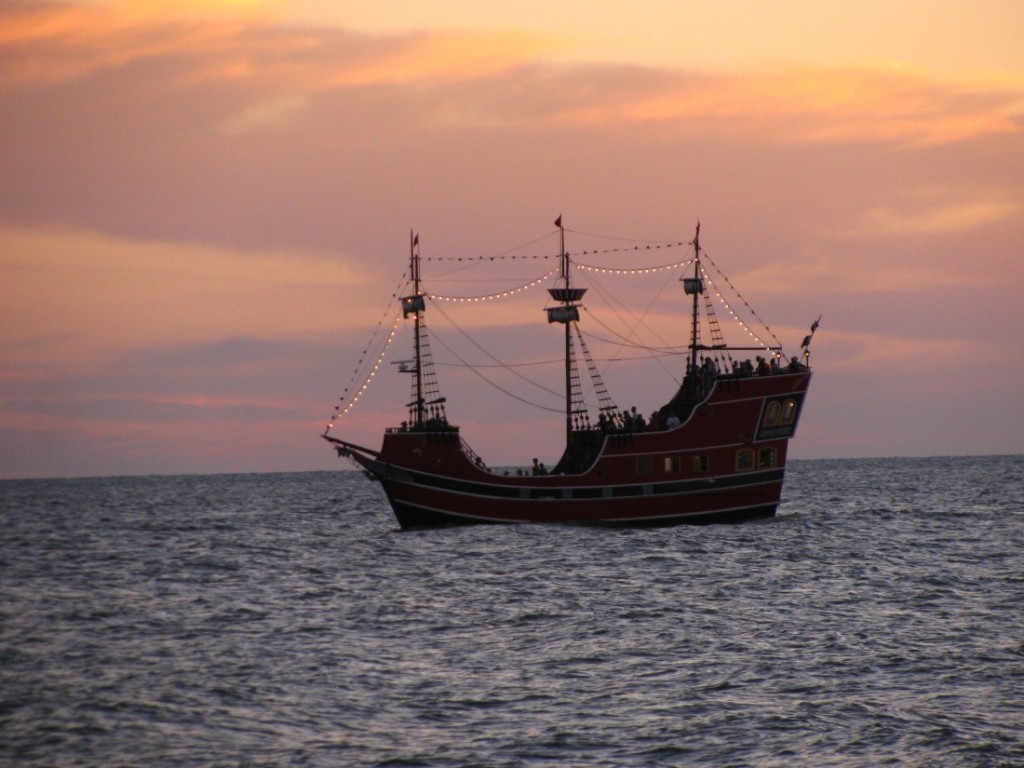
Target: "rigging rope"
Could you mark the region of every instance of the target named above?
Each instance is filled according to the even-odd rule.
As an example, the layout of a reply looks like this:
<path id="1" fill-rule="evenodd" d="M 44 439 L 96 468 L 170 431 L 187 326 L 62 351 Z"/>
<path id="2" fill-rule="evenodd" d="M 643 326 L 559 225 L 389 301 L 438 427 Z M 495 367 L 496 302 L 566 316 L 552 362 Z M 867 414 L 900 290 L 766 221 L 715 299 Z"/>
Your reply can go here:
<path id="1" fill-rule="evenodd" d="M 702 269 L 702 275 L 708 283 L 715 291 L 715 295 L 723 305 L 730 313 L 732 317 L 748 334 L 759 345 L 767 349 L 771 346 L 766 342 L 746 323 L 741 319 L 730 304 L 716 286 L 715 282 L 707 271 Z M 765 325 L 765 329 L 771 334 L 777 345 L 779 345 L 778 339 L 774 335 L 769 328 Z M 746 302 L 737 291 L 736 294 L 746 306 Z M 750 307 L 747 305 L 754 317 L 760 320 Z"/>
<path id="2" fill-rule="evenodd" d="M 602 284 L 592 277 L 591 280 L 597 291 L 607 301 L 610 308 L 623 325 L 629 327 L 629 336 L 624 336 L 611 328 L 594 315 L 592 315 L 599 324 L 611 333 L 620 338 L 619 346 L 638 346 L 645 349 L 651 350 L 651 346 L 635 344 L 629 340 L 635 336 L 636 328 L 643 323 L 643 319 L 656 299 L 663 291 L 674 273 L 669 273 L 668 277 L 641 316 L 637 316 L 634 312 L 616 300 L 613 304 L 613 294 L 607 291 Z M 614 303 L 620 304 L 633 318 L 632 326 L 621 316 Z M 645 325 L 652 334 L 667 347 L 671 346 L 657 332 Z M 678 376 L 667 369 L 662 362 L 658 361 L 663 370 L 670 376 L 672 380 L 678 382 Z"/>
<path id="3" fill-rule="evenodd" d="M 584 334 L 589 337 L 608 344 L 654 352 L 661 356 L 669 356 L 683 354 L 688 350 L 688 345 L 667 345 L 663 347 L 658 347 L 632 342 L 602 321 L 597 315 L 590 314 L 591 318 L 610 333 L 616 336 L 618 340 L 608 339 L 588 331 Z M 589 309 L 584 306 L 584 310 L 590 313 Z M 618 358 L 609 358 L 613 361 Z"/>
<path id="4" fill-rule="evenodd" d="M 777 346 L 781 347 L 781 343 L 768 325 L 757 313 L 738 290 L 733 285 L 724 272 L 718 268 L 714 261 L 707 252 L 702 250 L 706 259 L 740 300 L 751 314 L 765 329 L 772 337 Z M 725 300 L 720 291 L 716 291 L 717 296 L 727 307 L 737 321 L 757 339 L 759 343 L 763 343 L 739 318 Z M 705 276 L 713 283 L 709 275 L 705 271 Z"/>
<path id="5" fill-rule="evenodd" d="M 335 412 L 326 424 L 324 434 L 326 435 L 334 425 L 335 421 L 354 407 L 356 403 L 366 390 L 380 366 L 394 338 L 403 313 L 399 311 L 396 315 L 380 353 L 363 382 L 347 404 L 335 406 Z M 345 398 L 344 394 L 340 399 L 344 404 Z M 350 390 L 346 388 L 346 393 Z"/>
<path id="6" fill-rule="evenodd" d="M 530 401 L 515 394 L 507 390 L 493 382 L 482 374 L 477 368 L 469 364 L 450 347 L 439 337 L 435 336 L 434 339 L 444 347 L 451 354 L 473 373 L 491 386 L 510 397 L 523 403 L 539 409 L 555 413 L 563 413 L 563 409 L 552 408 Z"/>
<path id="7" fill-rule="evenodd" d="M 545 386 L 533 381 L 506 364 L 485 348 L 475 341 L 472 337 L 450 318 L 438 304 L 433 304 L 441 314 L 451 325 L 458 332 L 479 350 L 501 367 L 506 369 L 511 373 L 529 384 L 550 394 L 561 397 L 562 393 L 557 392 Z M 439 340 L 449 351 L 453 351 L 444 342 Z M 460 362 L 466 363 L 462 358 L 456 355 Z M 469 367 L 472 368 L 469 364 L 465 364 Z"/>
<path id="8" fill-rule="evenodd" d="M 347 384 L 339 398 L 340 405 L 335 406 L 334 412 L 326 424 L 324 435 L 330 430 L 337 419 L 347 413 L 365 391 L 380 365 L 395 336 L 401 315 L 401 311 L 397 314 L 391 324 L 390 330 L 383 343 L 383 347 L 372 365 L 368 368 L 364 367 L 368 352 L 375 347 L 374 341 L 383 327 L 384 322 L 390 314 L 392 305 L 390 301 L 365 345 Z M 409 282 L 408 273 L 403 273 L 391 295 L 392 301 L 403 294 Z M 369 371 L 358 388 L 347 403 L 345 403 L 361 371 Z"/>
<path id="9" fill-rule="evenodd" d="M 459 262 L 463 263 L 500 261 L 509 260 L 532 260 L 560 258 L 559 254 L 519 254 L 511 252 L 519 248 L 529 246 L 548 238 L 551 234 L 547 234 L 530 242 L 501 253 L 493 255 L 461 256 L 434 256 L 422 257 L 421 261 L 434 262 Z M 569 256 L 590 255 L 600 255 L 618 253 L 632 253 L 674 248 L 684 246 L 692 246 L 692 242 L 678 241 L 652 241 L 644 245 L 635 245 L 631 247 L 624 247 L 601 249 L 590 249 L 570 252 Z M 564 231 L 601 239 L 616 240 L 627 240 L 624 238 L 612 238 L 577 232 L 566 228 Z"/>

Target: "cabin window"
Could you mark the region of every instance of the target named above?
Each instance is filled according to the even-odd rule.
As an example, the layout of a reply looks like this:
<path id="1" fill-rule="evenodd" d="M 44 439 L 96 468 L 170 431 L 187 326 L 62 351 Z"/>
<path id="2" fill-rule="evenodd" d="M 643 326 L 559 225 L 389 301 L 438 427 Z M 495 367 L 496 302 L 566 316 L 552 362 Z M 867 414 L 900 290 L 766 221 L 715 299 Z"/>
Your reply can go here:
<path id="1" fill-rule="evenodd" d="M 754 452 L 750 449 L 742 449 L 736 453 L 736 467 L 737 471 L 746 471 L 754 468 Z"/>
<path id="2" fill-rule="evenodd" d="M 776 466 L 776 448 L 763 448 L 759 450 L 758 459 L 758 463 L 760 468 L 771 468 Z"/>
<path id="3" fill-rule="evenodd" d="M 642 457 L 636 459 L 636 473 L 639 475 L 650 475 L 653 471 L 653 463 L 651 457 Z"/>
<path id="4" fill-rule="evenodd" d="M 797 413 L 797 402 L 794 398 L 789 398 L 784 403 L 781 416 L 780 423 L 788 425 L 794 423 Z"/>
<path id="5" fill-rule="evenodd" d="M 664 457 L 664 472 L 667 474 L 678 474 L 680 470 L 680 461 L 678 457 L 673 456 L 669 457 Z"/>
<path id="6" fill-rule="evenodd" d="M 766 409 L 763 424 L 765 426 L 775 426 L 779 424 L 782 412 L 782 406 L 780 402 L 775 400 L 768 402 Z"/>
<path id="7" fill-rule="evenodd" d="M 705 472 L 709 470 L 709 459 L 707 455 L 699 455 L 693 457 L 692 462 L 693 472 Z"/>

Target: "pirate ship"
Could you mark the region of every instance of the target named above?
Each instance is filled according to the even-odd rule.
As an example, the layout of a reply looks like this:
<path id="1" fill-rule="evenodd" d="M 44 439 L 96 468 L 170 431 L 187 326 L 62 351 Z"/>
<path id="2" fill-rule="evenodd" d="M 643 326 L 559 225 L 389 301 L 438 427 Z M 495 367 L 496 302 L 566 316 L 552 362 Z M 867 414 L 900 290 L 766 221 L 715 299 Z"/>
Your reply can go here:
<path id="1" fill-rule="evenodd" d="M 407 420 L 386 429 L 378 451 L 333 435 L 338 420 L 364 391 L 369 380 L 338 407 L 321 436 L 381 485 L 402 529 L 480 523 L 547 523 L 642 526 L 741 521 L 775 515 L 783 487 L 788 442 L 795 434 L 811 378 L 809 348 L 818 320 L 801 344 L 802 356 L 786 358 L 781 343 L 764 340 L 744 325 L 755 345 L 729 345 L 718 322 L 712 298 L 725 302 L 717 286 L 730 283 L 723 273 L 713 279 L 699 241 L 700 224 L 692 241 L 682 243 L 693 256 L 669 266 L 682 272 L 680 298 L 690 329 L 676 359 L 682 375 L 649 420 L 619 409 L 610 395 L 589 352 L 579 320 L 587 288 L 575 285 L 573 269 L 599 269 L 582 263 L 566 250 L 562 216 L 556 220 L 559 247 L 557 267 L 548 273 L 550 302 L 545 309 L 547 322 L 564 327 L 564 450 L 554 467 L 492 470 L 480 459 L 448 417 L 426 331 L 427 303 L 440 297 L 423 289 L 418 236 L 410 235 L 409 292 L 401 296 L 401 310 L 387 338 L 385 352 L 401 321 L 412 321 L 413 359 L 399 363 L 412 378 Z M 580 357 L 592 381 L 585 397 Z M 383 352 L 370 374 L 371 379 L 384 356 Z"/>

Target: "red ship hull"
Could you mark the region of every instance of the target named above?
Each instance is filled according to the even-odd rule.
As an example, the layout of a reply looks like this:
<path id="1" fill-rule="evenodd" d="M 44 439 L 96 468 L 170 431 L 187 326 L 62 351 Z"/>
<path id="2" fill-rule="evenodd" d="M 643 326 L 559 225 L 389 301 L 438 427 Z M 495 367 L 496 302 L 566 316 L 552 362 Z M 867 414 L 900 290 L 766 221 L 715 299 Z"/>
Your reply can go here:
<path id="1" fill-rule="evenodd" d="M 780 501 L 789 439 L 794 435 L 811 375 L 805 370 L 760 376 L 719 376 L 705 398 L 692 407 L 679 427 L 632 432 L 600 432 L 593 430 L 577 433 L 577 450 L 570 449 L 552 475 L 502 473 L 488 470 L 476 461 L 455 427 L 387 430 L 379 453 L 332 437 L 327 438 L 381 483 L 401 528 L 494 523 L 548 523 L 639 526 L 732 522 L 773 516 Z"/>

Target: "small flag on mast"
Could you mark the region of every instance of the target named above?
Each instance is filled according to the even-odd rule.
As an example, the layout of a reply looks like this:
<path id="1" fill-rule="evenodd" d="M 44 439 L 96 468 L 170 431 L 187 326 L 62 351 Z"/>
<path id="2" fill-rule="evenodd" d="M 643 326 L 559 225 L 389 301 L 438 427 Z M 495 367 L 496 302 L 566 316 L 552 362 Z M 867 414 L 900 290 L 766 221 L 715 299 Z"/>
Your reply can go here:
<path id="1" fill-rule="evenodd" d="M 815 332 L 819 326 L 822 315 L 819 315 L 819 318 L 813 322 L 810 328 L 810 334 L 806 336 L 803 340 L 801 344 L 801 348 L 808 348 L 812 340 L 813 336 Z"/>
<path id="2" fill-rule="evenodd" d="M 554 222 L 555 226 L 561 228 L 562 226 L 562 217 L 560 214 Z"/>

